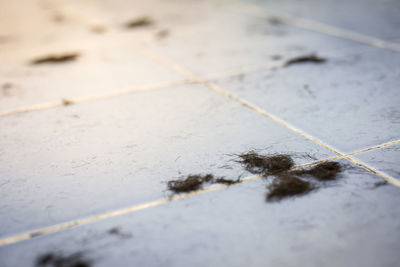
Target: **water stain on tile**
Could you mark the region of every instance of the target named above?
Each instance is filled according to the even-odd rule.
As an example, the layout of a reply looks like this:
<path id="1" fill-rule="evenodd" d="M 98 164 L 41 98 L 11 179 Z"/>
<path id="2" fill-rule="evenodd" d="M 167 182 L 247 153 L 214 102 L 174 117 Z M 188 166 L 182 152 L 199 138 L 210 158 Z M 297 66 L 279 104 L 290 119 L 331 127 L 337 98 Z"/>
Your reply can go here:
<path id="1" fill-rule="evenodd" d="M 64 254 L 60 252 L 47 252 L 47 253 L 40 255 L 36 260 L 36 266 L 39 267 L 45 266 L 62 267 L 88 267 L 92 266 L 92 261 L 86 258 L 84 253 L 83 252 L 79 252 L 67 255 Z"/>
<path id="2" fill-rule="evenodd" d="M 154 21 L 150 18 L 146 16 L 141 17 L 137 18 L 127 21 L 124 25 L 124 27 L 128 29 L 138 28 L 142 27 L 146 27 L 150 26 L 154 24 Z"/>
<path id="3" fill-rule="evenodd" d="M 320 57 L 314 54 L 309 55 L 301 56 L 290 59 L 285 62 L 284 67 L 287 67 L 296 64 L 310 63 L 314 63 L 319 64 L 324 63 L 328 60 L 326 58 Z"/>
<path id="4" fill-rule="evenodd" d="M 35 59 L 30 62 L 31 65 L 52 64 L 56 64 L 65 63 L 69 62 L 74 61 L 80 56 L 78 53 L 67 53 L 63 54 L 55 55 L 50 55 L 39 57 Z"/>
<path id="5" fill-rule="evenodd" d="M 268 187 L 268 192 L 266 196 L 266 201 L 277 201 L 290 197 L 294 196 L 303 195 L 307 193 L 312 191 L 315 187 L 311 182 L 301 179 L 289 173 L 285 172 L 278 175 L 276 177 L 273 181 Z"/>
<path id="6" fill-rule="evenodd" d="M 244 166 L 246 170 L 254 174 L 259 174 L 268 175 L 281 172 L 288 170 L 294 166 L 294 161 L 289 155 L 285 154 L 267 155 L 268 156 L 258 154 L 254 151 L 251 151 L 237 155 L 240 158 L 236 161 Z"/>

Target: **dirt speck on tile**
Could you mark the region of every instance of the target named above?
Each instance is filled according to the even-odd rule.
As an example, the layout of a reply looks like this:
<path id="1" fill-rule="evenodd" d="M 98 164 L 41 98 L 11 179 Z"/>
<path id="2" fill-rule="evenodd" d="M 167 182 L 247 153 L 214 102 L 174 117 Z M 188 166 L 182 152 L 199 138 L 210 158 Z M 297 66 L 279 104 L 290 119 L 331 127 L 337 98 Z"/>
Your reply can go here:
<path id="1" fill-rule="evenodd" d="M 11 89 L 15 86 L 12 83 L 8 82 L 7 82 L 1 85 L 1 87 L 2 95 L 5 96 L 10 96 Z"/>
<path id="2" fill-rule="evenodd" d="M 373 189 L 375 189 L 382 186 L 388 185 L 388 182 L 386 181 L 381 181 L 374 183 L 374 184 L 372 188 Z"/>
<path id="3" fill-rule="evenodd" d="M 310 63 L 314 63 L 318 64 L 326 62 L 327 60 L 326 58 L 320 57 L 314 54 L 309 55 L 301 56 L 290 59 L 285 62 L 284 67 L 287 67 L 291 65 L 297 64 Z"/>
<path id="4" fill-rule="evenodd" d="M 115 227 L 108 230 L 108 232 L 109 234 L 114 235 L 118 235 L 120 233 L 120 229 L 117 227 Z"/>
<path id="5" fill-rule="evenodd" d="M 36 260 L 36 266 L 39 267 L 47 266 L 50 267 L 88 267 L 92 266 L 92 261 L 85 258 L 85 256 L 83 252 L 79 252 L 68 255 L 64 255 L 63 253 L 59 252 L 49 252 L 39 256 Z"/>
<path id="6" fill-rule="evenodd" d="M 114 227 L 110 229 L 106 232 L 109 234 L 115 236 L 117 236 L 124 239 L 129 238 L 133 237 L 132 236 L 130 233 L 124 232 L 118 227 Z"/>
<path id="7" fill-rule="evenodd" d="M 281 19 L 277 17 L 269 17 L 268 19 L 268 23 L 272 25 L 279 25 L 283 23 Z"/>
<path id="8" fill-rule="evenodd" d="M 324 181 L 335 180 L 338 176 L 338 175 L 343 169 L 343 168 L 340 163 L 336 162 L 325 162 L 317 165 L 309 169 L 303 170 L 296 170 L 290 173 L 300 176 L 305 175 L 309 175 L 315 178 L 320 181 Z"/>
<path id="9" fill-rule="evenodd" d="M 236 161 L 244 166 L 246 170 L 254 174 L 263 174 L 267 175 L 274 174 L 285 171 L 287 171 L 294 166 L 294 162 L 290 155 L 285 154 L 267 155 L 268 156 L 261 155 L 253 151 L 237 155 L 240 158 Z"/>
<path id="10" fill-rule="evenodd" d="M 8 82 L 7 83 L 3 83 L 2 85 L 2 89 L 4 90 L 8 90 L 12 88 L 13 86 L 13 84 Z"/>
<path id="11" fill-rule="evenodd" d="M 31 65 L 52 64 L 66 63 L 68 62 L 75 61 L 79 56 L 79 54 L 77 53 L 67 53 L 63 54 L 55 55 L 50 55 L 39 57 L 35 59 L 30 62 Z"/>
<path id="12" fill-rule="evenodd" d="M 294 196 L 303 195 L 311 191 L 315 188 L 311 182 L 303 180 L 299 178 L 288 173 L 282 173 L 278 175 L 268 187 L 269 191 L 267 193 L 266 197 L 266 201 L 278 201 L 282 199 Z"/>
<path id="13" fill-rule="evenodd" d="M 60 13 L 56 13 L 52 15 L 51 20 L 56 23 L 61 23 L 65 21 L 66 19 L 65 15 L 64 15 Z"/>
<path id="14" fill-rule="evenodd" d="M 71 100 L 66 99 L 62 99 L 62 101 L 61 99 L 62 105 L 67 106 L 74 104 L 76 103 Z"/>
<path id="15" fill-rule="evenodd" d="M 211 182 L 214 178 L 215 177 L 211 174 L 201 175 L 198 174 L 194 175 L 188 175 L 185 179 L 173 180 L 167 182 L 168 189 L 176 193 L 181 193 L 186 192 L 195 191 L 201 188 L 202 185 L 207 182 Z"/>
<path id="16" fill-rule="evenodd" d="M 303 90 L 305 93 L 307 97 L 316 98 L 316 96 L 313 90 L 311 90 L 309 85 L 305 84 L 304 86 L 303 84 Z"/>
<path id="17" fill-rule="evenodd" d="M 154 24 L 154 21 L 150 18 L 146 16 L 141 17 L 137 18 L 127 21 L 124 25 L 124 27 L 128 29 L 138 28 L 142 27 L 146 27 L 150 26 Z"/>
<path id="18" fill-rule="evenodd" d="M 282 56 L 280 55 L 272 55 L 271 58 L 272 60 L 277 61 L 282 59 Z"/>
<path id="19" fill-rule="evenodd" d="M 5 43 L 11 40 L 11 37 L 10 36 L 0 35 L 0 44 L 3 43 Z"/>
<path id="20" fill-rule="evenodd" d="M 99 34 L 105 33 L 107 30 L 107 28 L 105 26 L 101 25 L 93 25 L 89 27 L 89 30 L 94 33 Z"/>
<path id="21" fill-rule="evenodd" d="M 169 36 L 170 33 L 169 30 L 165 29 L 163 30 L 161 30 L 156 33 L 156 37 L 159 39 L 163 39 Z"/>
<path id="22" fill-rule="evenodd" d="M 37 237 L 42 235 L 44 234 L 40 231 L 38 231 L 30 233 L 30 237 L 32 238 Z"/>

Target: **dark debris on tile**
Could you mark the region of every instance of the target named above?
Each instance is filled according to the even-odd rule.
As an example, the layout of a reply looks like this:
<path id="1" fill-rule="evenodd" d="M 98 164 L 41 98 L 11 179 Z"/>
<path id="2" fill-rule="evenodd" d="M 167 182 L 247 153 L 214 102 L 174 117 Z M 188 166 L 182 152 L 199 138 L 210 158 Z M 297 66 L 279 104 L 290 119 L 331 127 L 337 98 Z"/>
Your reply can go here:
<path id="1" fill-rule="evenodd" d="M 30 63 L 32 65 L 51 64 L 67 63 L 68 62 L 75 61 L 80 55 L 77 53 L 64 53 L 66 54 L 52 55 L 42 56 L 32 60 Z"/>

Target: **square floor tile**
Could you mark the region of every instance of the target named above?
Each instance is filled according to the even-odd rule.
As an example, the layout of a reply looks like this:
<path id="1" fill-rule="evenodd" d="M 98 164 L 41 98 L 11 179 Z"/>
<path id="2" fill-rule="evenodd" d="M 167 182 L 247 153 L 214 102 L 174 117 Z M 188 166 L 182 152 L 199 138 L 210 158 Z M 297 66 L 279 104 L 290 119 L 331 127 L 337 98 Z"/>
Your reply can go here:
<path id="1" fill-rule="evenodd" d="M 366 163 L 381 172 L 386 173 L 395 178 L 400 180 L 400 145 L 393 145 L 388 147 L 367 152 L 353 157 L 356 158 L 355 159 Z"/>
<path id="2" fill-rule="evenodd" d="M 192 31 L 184 31 L 170 36 L 161 42 L 147 42 L 146 44 L 150 49 L 174 62 L 197 75 L 243 68 L 247 66 L 268 65 L 275 65 L 284 59 L 312 53 L 332 53 L 354 47 L 361 49 L 366 47 L 358 43 L 291 27 L 283 24 L 277 24 L 270 20 L 251 17 L 226 11 L 222 7 L 220 11 L 206 13 L 202 24 L 192 26 Z"/>
<path id="3" fill-rule="evenodd" d="M 255 149 L 268 153 L 290 153 L 297 156 L 296 163 L 301 164 L 313 159 L 301 157 L 306 152 L 318 158 L 333 156 L 330 152 L 262 116 L 199 85 L 186 85 L 79 104 L 0 118 L 2 128 L 0 142 L 0 185 L 1 207 L 0 236 L 7 236 L 14 233 L 94 214 L 99 212 L 154 200 L 165 196 L 165 181 L 193 173 L 212 173 L 233 178 L 246 173 L 233 160 L 233 154 Z"/>
<path id="4" fill-rule="evenodd" d="M 31 59 L 49 54 L 45 51 L 65 51 L 58 48 L 48 50 L 41 48 L 33 52 L 28 51 L 23 60 L 20 51 L 12 52 L 19 55 L 20 59 L 10 59 L 3 61 L 0 65 L 0 112 L 8 111 L 51 102 L 59 102 L 63 99 L 72 100 L 126 90 L 133 90 L 144 86 L 155 85 L 162 83 L 184 81 L 182 77 L 164 66 L 138 53 L 131 41 L 116 36 L 116 40 L 109 38 L 101 40 L 87 40 L 75 45 L 75 50 L 79 51 L 80 57 L 75 61 L 57 65 L 47 64 L 33 66 L 28 64 Z"/>
<path id="5" fill-rule="evenodd" d="M 398 29 L 400 25 L 400 19 L 398 15 L 400 11 L 400 3 L 395 0 L 380 1 L 368 0 L 343 1 L 325 0 L 308 0 L 304 1 L 288 0 L 279 1 L 269 0 L 257 0 L 253 1 L 259 9 L 263 9 L 274 12 L 274 10 L 287 13 L 297 17 L 301 17 L 313 20 L 356 32 L 357 33 L 364 34 L 380 38 L 389 39 L 400 36 Z M 249 1 L 238 1 L 246 5 Z"/>
<path id="6" fill-rule="evenodd" d="M 375 183 L 382 180 L 357 167 L 348 167 L 336 181 L 320 184 L 320 188 L 306 195 L 271 203 L 265 202 L 266 186 L 272 178 L 250 182 L 187 198 L 137 212 L 41 237 L 4 247 L 0 251 L 2 266 L 29 265 L 35 262 L 40 256 L 50 252 L 63 253 L 65 256 L 82 251 L 85 259 L 93 261 L 94 266 L 128 265 L 153 266 L 298 266 L 300 262 L 310 266 L 396 266 L 400 259 L 398 254 L 399 246 L 400 213 L 396 203 L 400 200 L 399 189 L 389 185 L 374 187 Z"/>
<path id="7" fill-rule="evenodd" d="M 400 57 L 400 53 L 379 49 L 372 48 L 368 51 L 353 51 L 351 55 L 344 56 L 334 55 L 327 57 L 327 62 L 323 64 L 298 64 L 270 71 L 261 71 L 249 74 L 223 79 L 215 82 L 220 87 L 258 106 L 343 152 L 352 152 L 400 138 L 399 108 L 400 92 L 398 88 L 398 83 L 400 72 L 396 67 Z"/>

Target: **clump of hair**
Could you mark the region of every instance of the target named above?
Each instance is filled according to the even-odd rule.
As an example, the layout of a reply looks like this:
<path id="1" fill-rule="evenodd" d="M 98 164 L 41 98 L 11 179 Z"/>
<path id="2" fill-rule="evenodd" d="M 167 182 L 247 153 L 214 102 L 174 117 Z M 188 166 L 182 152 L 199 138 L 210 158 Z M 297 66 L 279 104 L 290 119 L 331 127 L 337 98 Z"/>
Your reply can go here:
<path id="1" fill-rule="evenodd" d="M 74 253 L 70 255 L 65 255 L 61 253 L 60 253 L 49 252 L 39 256 L 36 261 L 36 266 L 40 267 L 42 266 L 65 267 L 90 267 L 92 264 L 92 262 L 84 257 L 84 254 L 81 252 Z"/>
<path id="2" fill-rule="evenodd" d="M 301 179 L 288 173 L 278 175 L 275 179 L 268 187 L 269 191 L 266 196 L 266 201 L 272 201 L 276 200 L 278 201 L 284 198 L 300 195 L 303 195 L 311 191 L 316 187 L 308 181 L 306 181 Z"/>
<path id="3" fill-rule="evenodd" d="M 217 178 L 213 180 L 213 183 L 217 183 L 221 184 L 230 185 L 236 184 L 241 182 L 240 178 L 239 178 L 235 180 L 226 179 L 222 177 L 218 178 Z"/>
<path id="4" fill-rule="evenodd" d="M 309 175 L 317 179 L 317 180 L 324 181 L 334 180 L 338 177 L 337 176 L 342 170 L 343 169 L 341 165 L 337 162 L 323 162 L 309 169 L 305 170 L 297 170 L 292 172 L 292 174 L 298 175 L 300 176 L 305 175 Z"/>
<path id="5" fill-rule="evenodd" d="M 168 181 L 167 185 L 169 190 L 179 193 L 194 191 L 200 189 L 203 184 L 203 183 L 212 181 L 215 177 L 211 174 L 207 174 L 205 175 L 188 175 L 185 179 L 175 180 Z"/>
<path id="6" fill-rule="evenodd" d="M 76 60 L 79 56 L 79 54 L 77 53 L 65 53 L 67 54 L 51 55 L 43 56 L 35 59 L 30 62 L 31 65 L 48 64 L 54 64 L 70 62 Z"/>
<path id="7" fill-rule="evenodd" d="M 188 175 L 185 179 L 173 180 L 167 182 L 168 189 L 176 193 L 181 193 L 194 191 L 198 190 L 202 188 L 203 184 L 207 183 L 214 184 L 222 184 L 230 186 L 231 185 L 236 184 L 241 182 L 240 177 L 235 180 L 227 179 L 223 177 L 218 177 L 217 179 L 214 175 L 210 174 L 202 175 L 199 174 L 193 175 Z"/>
<path id="8" fill-rule="evenodd" d="M 124 24 L 125 28 L 134 28 L 145 27 L 153 25 L 154 22 L 153 21 L 151 18 L 144 16 L 145 17 L 141 17 L 128 21 Z"/>
<path id="9" fill-rule="evenodd" d="M 308 63 L 314 63 L 318 64 L 326 62 L 327 60 L 326 58 L 320 57 L 314 54 L 312 54 L 310 55 L 302 56 L 291 59 L 287 61 L 286 62 L 284 65 L 286 67 L 291 66 L 289 65 Z"/>
<path id="10" fill-rule="evenodd" d="M 287 171 L 294 166 L 294 162 L 292 158 L 288 155 L 284 154 L 271 155 L 267 156 L 261 155 L 253 151 L 252 151 L 238 155 L 239 159 L 237 162 L 241 163 L 245 168 L 248 171 L 254 174 L 266 174 L 264 175 L 274 174 L 282 172 Z"/>

